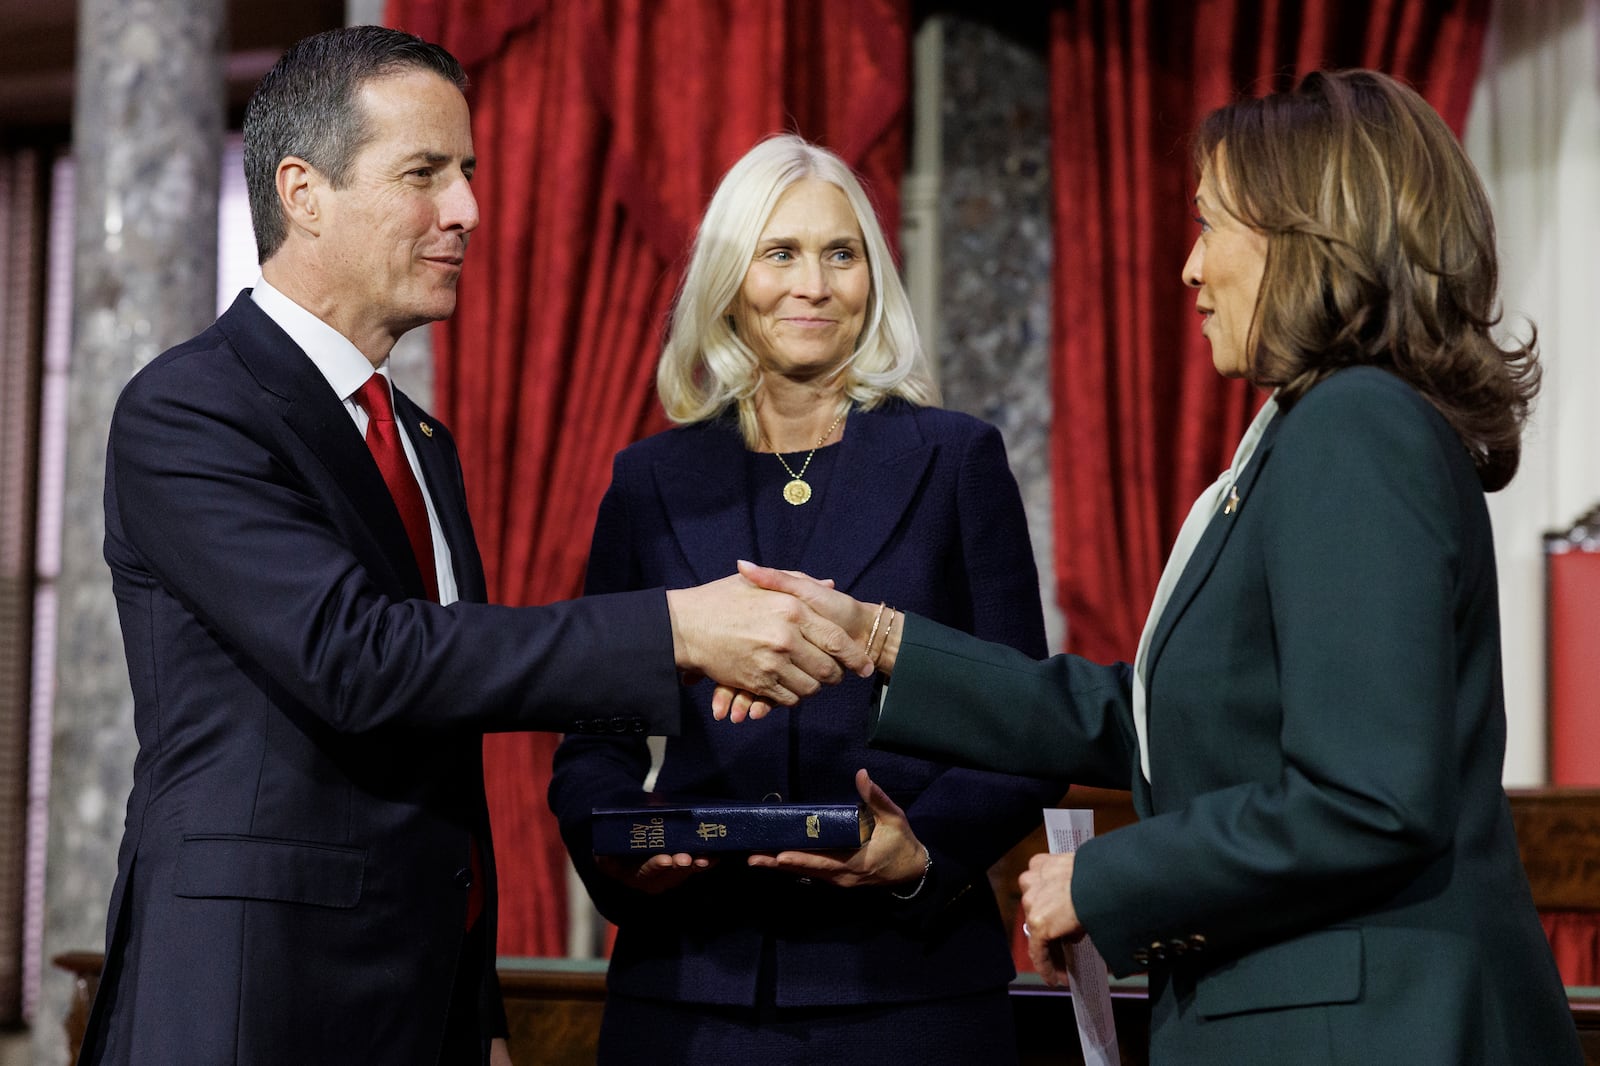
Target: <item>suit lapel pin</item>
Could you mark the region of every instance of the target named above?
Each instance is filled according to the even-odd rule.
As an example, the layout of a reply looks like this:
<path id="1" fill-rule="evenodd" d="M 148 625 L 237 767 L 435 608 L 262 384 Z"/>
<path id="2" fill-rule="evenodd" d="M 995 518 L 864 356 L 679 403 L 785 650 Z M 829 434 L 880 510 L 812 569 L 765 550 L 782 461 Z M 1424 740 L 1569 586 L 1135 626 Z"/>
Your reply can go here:
<path id="1" fill-rule="evenodd" d="M 1240 499 L 1236 485 L 1232 485 L 1229 489 L 1228 497 L 1225 504 L 1223 513 L 1230 516 L 1238 510 L 1240 503 Z"/>
<path id="2" fill-rule="evenodd" d="M 419 422 L 419 427 L 424 436 L 430 438 L 433 436 L 433 428 L 425 421 L 423 422 Z"/>

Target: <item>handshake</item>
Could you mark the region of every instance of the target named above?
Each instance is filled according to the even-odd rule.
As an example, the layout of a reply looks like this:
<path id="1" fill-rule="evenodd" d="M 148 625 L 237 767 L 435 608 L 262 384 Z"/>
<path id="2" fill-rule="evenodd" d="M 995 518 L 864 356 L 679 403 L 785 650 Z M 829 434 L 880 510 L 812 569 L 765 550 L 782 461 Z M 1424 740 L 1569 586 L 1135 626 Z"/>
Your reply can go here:
<path id="1" fill-rule="evenodd" d="M 879 671 L 890 674 L 898 647 L 897 616 L 884 613 L 878 604 L 865 604 L 833 588 L 832 582 L 740 561 L 737 573 L 713 583 L 667 591 L 676 663 L 691 678 L 709 677 L 718 683 L 712 704 L 715 719 L 762 718 L 774 705 L 791 706 L 828 684 L 840 682 L 846 670 L 864 677 Z"/>

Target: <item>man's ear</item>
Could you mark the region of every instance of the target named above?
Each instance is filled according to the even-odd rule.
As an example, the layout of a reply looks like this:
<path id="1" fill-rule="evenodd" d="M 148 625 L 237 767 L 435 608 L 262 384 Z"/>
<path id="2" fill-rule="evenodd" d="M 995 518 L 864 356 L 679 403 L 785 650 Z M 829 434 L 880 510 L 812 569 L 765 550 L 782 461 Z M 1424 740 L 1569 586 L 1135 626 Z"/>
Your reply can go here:
<path id="1" fill-rule="evenodd" d="M 280 161 L 276 173 L 276 188 L 281 207 L 290 226 L 307 230 L 314 236 L 320 232 L 323 220 L 320 209 L 319 195 L 324 183 L 321 175 L 308 163 L 299 157 L 289 156 Z"/>

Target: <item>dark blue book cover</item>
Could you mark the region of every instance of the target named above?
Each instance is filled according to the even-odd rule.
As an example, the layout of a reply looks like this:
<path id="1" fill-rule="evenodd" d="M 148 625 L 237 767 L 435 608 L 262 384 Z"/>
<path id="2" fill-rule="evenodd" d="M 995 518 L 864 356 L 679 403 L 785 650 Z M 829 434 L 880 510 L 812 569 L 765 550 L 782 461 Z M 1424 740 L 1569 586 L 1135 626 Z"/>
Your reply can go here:
<path id="1" fill-rule="evenodd" d="M 871 813 L 859 804 L 731 803 L 719 801 L 710 803 L 655 802 L 639 806 L 594 808 L 592 826 L 592 849 L 598 855 L 646 855 L 662 853 L 775 852 L 786 850 L 831 850 L 859 848 L 871 834 Z"/>

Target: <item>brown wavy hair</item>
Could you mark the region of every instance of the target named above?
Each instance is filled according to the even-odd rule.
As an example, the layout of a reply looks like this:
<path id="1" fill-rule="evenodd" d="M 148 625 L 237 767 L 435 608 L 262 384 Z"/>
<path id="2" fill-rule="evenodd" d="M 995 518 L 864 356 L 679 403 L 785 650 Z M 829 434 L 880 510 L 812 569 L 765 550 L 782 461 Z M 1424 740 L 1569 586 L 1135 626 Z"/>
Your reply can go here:
<path id="1" fill-rule="evenodd" d="M 1280 407 L 1287 409 L 1319 381 L 1346 365 L 1380 365 L 1412 385 L 1442 413 L 1468 448 L 1487 492 L 1506 486 L 1518 468 L 1522 430 L 1541 379 L 1533 330 L 1526 344 L 1500 347 L 1489 331 L 1500 322 L 1496 302 L 1498 274 L 1494 226 L 1488 199 L 1474 168 L 1442 119 L 1413 89 L 1380 72 L 1352 70 L 1310 73 L 1294 90 L 1224 106 L 1204 119 L 1194 142 L 1197 169 L 1221 166 L 1224 179 L 1215 183 L 1226 211 L 1269 237 L 1266 264 L 1249 339 L 1251 381 L 1278 389 Z"/>

